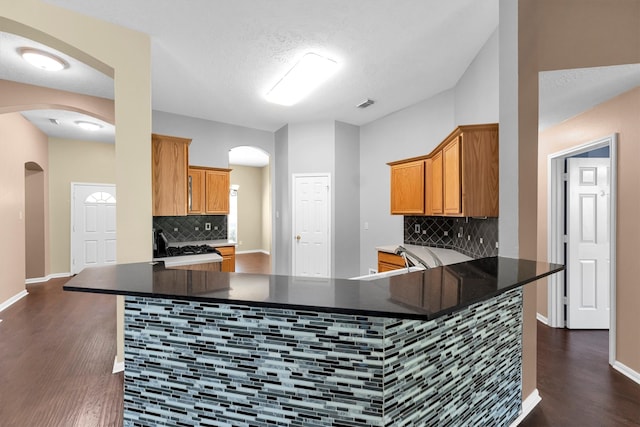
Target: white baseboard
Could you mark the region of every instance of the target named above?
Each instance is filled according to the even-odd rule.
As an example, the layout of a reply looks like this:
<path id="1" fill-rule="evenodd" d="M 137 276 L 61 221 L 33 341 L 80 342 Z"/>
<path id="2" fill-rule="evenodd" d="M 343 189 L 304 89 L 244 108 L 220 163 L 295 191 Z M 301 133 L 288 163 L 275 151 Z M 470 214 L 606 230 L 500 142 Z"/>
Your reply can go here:
<path id="1" fill-rule="evenodd" d="M 239 254 L 259 253 L 264 253 L 262 254 L 270 255 L 270 252 L 262 249 L 258 249 L 254 250 L 250 250 L 240 251 L 236 251 L 236 255 Z"/>
<path id="2" fill-rule="evenodd" d="M 22 291 L 0 304 L 0 312 L 7 308 L 19 300 L 29 294 L 26 290 L 22 290 Z"/>
<path id="3" fill-rule="evenodd" d="M 627 366 L 616 360 L 612 366 L 612 367 L 622 374 L 624 375 L 633 381 L 639 384 L 640 384 L 640 373 L 639 373 Z"/>
<path id="4" fill-rule="evenodd" d="M 50 274 L 44 277 L 26 279 L 25 283 L 27 284 L 40 283 L 46 282 L 50 280 L 50 279 L 71 277 L 73 275 L 70 273 L 53 273 L 55 274 Z"/>
<path id="5" fill-rule="evenodd" d="M 535 389 L 522 403 L 522 410 L 520 414 L 516 420 L 509 426 L 514 427 L 519 425 L 526 417 L 539 403 L 542 400 L 537 389 Z"/>
<path id="6" fill-rule="evenodd" d="M 549 322 L 547 317 L 544 316 L 539 313 L 536 313 L 537 320 L 546 325 L 549 326 Z"/>
<path id="7" fill-rule="evenodd" d="M 113 374 L 124 371 L 125 370 L 125 366 L 124 361 L 120 362 L 118 362 L 118 359 L 115 355 L 113 368 L 112 372 Z"/>

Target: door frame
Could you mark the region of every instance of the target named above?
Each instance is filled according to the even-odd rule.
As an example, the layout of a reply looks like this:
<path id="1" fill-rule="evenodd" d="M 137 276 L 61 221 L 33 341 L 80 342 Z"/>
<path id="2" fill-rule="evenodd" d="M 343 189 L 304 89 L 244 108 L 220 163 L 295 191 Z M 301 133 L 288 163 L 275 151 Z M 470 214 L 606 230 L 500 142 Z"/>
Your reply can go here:
<path id="1" fill-rule="evenodd" d="M 74 249 L 76 249 L 74 245 L 74 230 L 73 230 L 75 218 L 75 199 L 74 199 L 76 187 L 83 186 L 109 187 L 116 188 L 116 184 L 110 183 L 97 183 L 75 182 L 71 182 L 70 187 L 70 228 L 69 232 L 70 242 L 70 254 L 69 263 L 70 269 L 69 271 L 71 275 L 75 274 L 73 267 L 74 253 Z M 117 195 L 116 198 L 117 201 Z"/>
<path id="2" fill-rule="evenodd" d="M 616 224 L 617 200 L 617 132 L 605 137 L 583 144 L 577 145 L 555 153 L 548 155 L 548 201 L 547 205 L 548 213 L 548 229 L 547 233 L 548 255 L 548 262 L 565 264 L 564 237 L 562 231 L 564 222 L 565 208 L 563 189 L 564 160 L 569 157 L 603 147 L 609 147 L 610 153 L 610 205 L 609 209 L 610 261 L 610 290 L 609 294 L 610 302 L 609 355 L 609 364 L 614 365 L 616 354 Z M 564 312 L 564 275 L 551 275 L 548 279 L 548 326 L 556 328 L 565 327 Z"/>
<path id="3" fill-rule="evenodd" d="M 291 209 L 292 213 L 291 232 L 292 232 L 291 239 L 292 244 L 291 249 L 292 255 L 291 274 L 295 276 L 296 260 L 295 240 L 296 210 L 296 190 L 297 178 L 302 177 L 326 177 L 328 182 L 327 213 L 327 266 L 329 277 L 333 276 L 332 275 L 332 210 L 331 173 L 294 173 L 292 176 L 292 198 Z"/>

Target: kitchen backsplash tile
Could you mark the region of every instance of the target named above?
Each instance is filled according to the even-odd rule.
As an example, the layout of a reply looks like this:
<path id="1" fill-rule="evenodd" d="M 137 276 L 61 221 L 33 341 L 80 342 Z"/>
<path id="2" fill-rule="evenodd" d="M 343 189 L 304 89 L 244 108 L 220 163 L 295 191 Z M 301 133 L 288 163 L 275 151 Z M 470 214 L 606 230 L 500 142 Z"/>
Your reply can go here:
<path id="1" fill-rule="evenodd" d="M 477 218 L 425 217 L 421 216 L 404 216 L 404 243 L 425 246 L 431 246 L 456 250 L 474 258 L 479 258 L 499 255 L 496 245 L 498 241 L 498 218 L 492 218 L 481 219 Z"/>
<path id="2" fill-rule="evenodd" d="M 169 242 L 177 242 L 207 240 L 214 240 L 227 239 L 227 215 L 193 215 L 191 216 L 163 216 L 153 217 L 153 227 L 157 230 L 162 229 Z M 205 230 L 205 223 L 211 223 L 211 230 Z"/>

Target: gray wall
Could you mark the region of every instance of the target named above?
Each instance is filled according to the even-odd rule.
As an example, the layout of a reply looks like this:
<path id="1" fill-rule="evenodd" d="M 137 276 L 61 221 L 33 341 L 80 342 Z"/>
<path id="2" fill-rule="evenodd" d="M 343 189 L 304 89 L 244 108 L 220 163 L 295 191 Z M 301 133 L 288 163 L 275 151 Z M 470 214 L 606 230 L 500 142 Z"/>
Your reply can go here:
<path id="1" fill-rule="evenodd" d="M 275 227 L 273 235 L 274 241 L 272 246 L 274 249 L 272 260 L 274 274 L 287 275 L 291 273 L 291 251 L 292 235 L 290 194 L 289 183 L 289 165 L 288 158 L 289 154 L 288 126 L 284 126 L 275 133 L 275 154 L 273 164 L 274 178 L 273 182 L 276 184 L 273 187 L 275 214 Z"/>
<path id="2" fill-rule="evenodd" d="M 360 185 L 360 128 L 356 126 L 340 122 L 335 122 L 335 161 L 334 210 L 335 221 L 333 229 L 334 233 L 334 277 L 343 278 L 359 276 L 360 252 L 360 205 L 359 201 Z"/>
<path id="3" fill-rule="evenodd" d="M 455 89 L 455 119 L 456 125 L 487 123 L 497 123 L 499 119 L 499 75 L 498 71 L 499 57 L 499 41 L 497 28 L 458 82 Z"/>
<path id="4" fill-rule="evenodd" d="M 360 228 L 360 272 L 365 275 L 369 268 L 377 269 L 376 246 L 403 243 L 403 216 L 390 216 L 390 172 L 386 162 L 427 154 L 457 126 L 463 124 L 499 122 L 499 60 L 498 49 L 500 41 L 496 30 L 490 37 L 458 82 L 456 86 L 428 99 L 361 127 L 360 134 Z M 502 168 L 500 186 L 504 178 Z M 502 190 L 501 186 L 501 208 L 502 213 Z M 368 230 L 363 229 L 366 222 Z"/>
<path id="5" fill-rule="evenodd" d="M 387 162 L 420 155 L 427 154 L 441 142 L 454 128 L 454 92 L 449 90 L 412 106 L 360 127 L 360 224 L 361 229 L 360 240 L 360 273 L 366 274 L 369 268 L 377 269 L 377 259 L 376 246 L 403 243 L 403 216 L 390 215 L 390 171 Z"/>
<path id="6" fill-rule="evenodd" d="M 274 133 L 218 122 L 179 115 L 158 111 L 153 111 L 152 120 L 152 131 L 156 133 L 193 139 L 189 148 L 189 161 L 191 165 L 228 168 L 228 153 L 231 148 L 244 145 L 257 147 L 263 149 L 272 157 L 274 153 Z"/>

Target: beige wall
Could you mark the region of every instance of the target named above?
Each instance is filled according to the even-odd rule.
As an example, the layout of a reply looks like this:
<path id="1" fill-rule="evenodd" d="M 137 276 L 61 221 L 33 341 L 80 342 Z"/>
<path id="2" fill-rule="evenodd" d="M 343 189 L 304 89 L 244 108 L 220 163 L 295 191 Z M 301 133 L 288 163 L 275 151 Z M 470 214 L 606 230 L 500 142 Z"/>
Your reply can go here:
<path id="1" fill-rule="evenodd" d="M 605 137 L 618 132 L 618 172 L 617 235 L 617 287 L 616 304 L 618 316 L 616 327 L 618 336 L 617 345 L 617 360 L 640 373 L 640 341 L 636 327 L 640 324 L 640 313 L 637 309 L 637 304 L 640 299 L 640 288 L 637 284 L 637 255 L 640 251 L 640 230 L 637 226 L 637 220 L 640 216 L 640 206 L 638 202 L 638 186 L 640 182 L 640 170 L 637 165 L 640 154 L 640 86 L 543 132 L 539 135 L 538 182 L 538 259 L 547 259 L 547 234 L 548 230 L 547 215 L 547 169 L 548 155 L 560 151 Z M 538 312 L 547 317 L 547 282 L 541 282 L 538 287 Z"/>
<path id="2" fill-rule="evenodd" d="M 116 183 L 118 190 L 117 221 L 117 258 L 119 263 L 145 261 L 151 259 L 151 248 L 148 243 L 151 239 L 151 152 L 150 147 L 151 115 L 150 41 L 149 36 L 57 7 L 38 0 L 0 0 L 0 30 L 24 36 L 53 47 L 80 60 L 114 77 L 116 140 Z M 123 299 L 119 298 L 117 319 L 118 323 L 118 360 L 123 362 Z"/>
<path id="3" fill-rule="evenodd" d="M 0 247 L 0 305 L 25 290 L 26 268 L 25 252 L 26 244 L 25 219 L 25 163 L 34 162 L 43 169 L 45 195 L 48 190 L 47 182 L 49 170 L 47 154 L 47 137 L 18 113 L 0 114 L 0 222 L 3 228 L 3 243 Z M 48 227 L 45 222 L 44 229 L 44 238 L 45 248 L 48 243 Z M 48 215 L 48 200 L 43 200 L 45 215 Z M 49 269 L 45 250 L 45 273 Z"/>
<path id="4" fill-rule="evenodd" d="M 622 64 L 640 62 L 640 3 L 636 0 L 618 0 L 613 8 L 610 0 L 518 0 L 518 130 L 518 238 L 519 256 L 532 259 L 538 255 L 536 229 L 538 222 L 537 190 L 538 176 L 537 164 L 538 148 L 538 71 Z M 531 285 L 525 288 L 523 344 L 523 397 L 528 396 L 536 387 L 536 348 L 535 344 L 537 292 Z M 619 330 L 618 339 L 619 358 L 624 356 L 626 347 L 638 345 L 637 333 L 628 335 Z M 638 367 L 638 356 L 632 366 Z"/>
<path id="5" fill-rule="evenodd" d="M 51 273 L 70 273 L 70 242 L 71 182 L 109 184 L 115 184 L 116 180 L 115 163 L 115 148 L 113 144 L 52 138 L 49 141 L 49 161 L 50 173 L 49 177 L 50 223 L 50 247 Z"/>
<path id="6" fill-rule="evenodd" d="M 238 241 L 237 252 L 265 250 L 263 244 L 263 168 L 234 165 L 229 165 L 232 169 L 231 176 L 231 184 L 239 185 L 238 198 Z"/>

